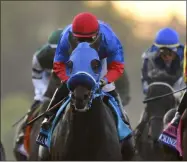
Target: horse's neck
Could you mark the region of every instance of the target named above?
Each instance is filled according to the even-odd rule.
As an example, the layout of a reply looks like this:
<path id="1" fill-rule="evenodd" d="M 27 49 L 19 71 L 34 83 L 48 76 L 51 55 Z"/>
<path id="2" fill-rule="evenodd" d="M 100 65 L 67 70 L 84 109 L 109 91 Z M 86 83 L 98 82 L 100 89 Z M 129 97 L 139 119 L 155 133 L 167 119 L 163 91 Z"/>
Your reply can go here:
<path id="1" fill-rule="evenodd" d="M 93 101 L 93 103 L 91 109 L 87 112 L 76 112 L 72 113 L 71 134 L 72 132 L 73 137 L 73 141 L 74 140 L 81 143 L 81 141 L 85 141 L 85 143 L 92 143 L 92 145 L 98 145 L 98 143 L 102 143 L 106 140 L 105 139 L 107 140 L 106 136 L 109 129 L 113 131 L 111 128 L 113 125 L 115 130 L 115 121 L 112 121 L 111 114 L 107 112 L 107 108 L 105 106 L 101 101 L 97 100 L 98 101 Z"/>
<path id="2" fill-rule="evenodd" d="M 68 147 L 65 149 L 70 153 L 66 156 L 68 157 L 72 157 L 69 159 L 86 159 L 86 160 L 90 159 L 94 161 L 95 160 L 96 161 L 103 158 L 104 159 L 108 159 L 108 154 L 116 156 L 116 152 L 120 151 L 119 148 L 119 144 L 117 131 L 116 127 L 115 122 L 113 119 L 112 113 L 111 113 L 103 102 L 98 100 L 94 100 L 92 104 L 92 108 L 87 112 L 73 112 L 69 114 L 70 123 L 69 126 L 70 128 L 68 134 Z M 110 151 L 113 150 L 115 151 Z M 118 158 L 113 158 L 116 159 Z"/>
<path id="3" fill-rule="evenodd" d="M 99 143 L 101 144 L 104 137 L 104 127 L 102 123 L 104 119 L 104 116 L 102 116 L 102 110 L 100 109 L 101 107 L 99 104 L 98 107 L 91 108 L 89 111 L 85 112 L 79 112 L 73 111 L 70 116 L 71 120 L 69 132 L 69 146 L 67 149 L 72 154 L 76 157 L 73 158 L 82 157 L 84 154 L 84 156 L 87 160 L 88 159 L 90 158 L 85 156 L 91 152 L 95 153 L 100 150 L 98 149 Z M 94 157 L 90 157 L 91 159 L 92 158 Z"/>
<path id="4" fill-rule="evenodd" d="M 155 101 L 151 103 L 148 103 L 147 107 L 148 113 L 149 111 L 150 116 L 164 116 L 164 115 L 169 109 L 173 108 L 170 103 L 171 102 L 167 101 L 160 99 L 162 100 Z"/>
<path id="5" fill-rule="evenodd" d="M 101 102 L 97 102 L 96 104 L 92 105 L 91 109 L 86 112 L 78 112 L 74 111 L 72 115 L 72 124 L 74 131 L 78 131 L 79 134 L 81 129 L 82 133 L 83 132 L 88 130 L 93 131 L 99 127 L 103 125 L 101 124 L 105 121 L 104 120 L 103 116 L 105 116 L 104 114 L 104 110 Z M 96 125 L 97 127 L 94 126 Z"/>

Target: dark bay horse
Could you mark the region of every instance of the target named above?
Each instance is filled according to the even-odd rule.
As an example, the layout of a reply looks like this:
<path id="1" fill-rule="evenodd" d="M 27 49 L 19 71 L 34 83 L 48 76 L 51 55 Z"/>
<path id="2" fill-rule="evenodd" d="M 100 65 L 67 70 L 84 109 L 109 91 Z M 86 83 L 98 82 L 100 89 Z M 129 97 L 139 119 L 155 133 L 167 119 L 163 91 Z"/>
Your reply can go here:
<path id="1" fill-rule="evenodd" d="M 145 125 L 144 130 L 140 138 L 136 141 L 136 145 L 139 153 L 143 160 L 157 160 L 155 161 L 163 160 L 163 152 L 160 148 L 160 146 L 158 142 L 157 141 L 163 127 L 163 118 L 167 111 L 175 107 L 177 101 L 173 94 L 172 95 L 161 99 L 150 102 L 148 102 L 145 108 L 145 111 L 147 115 L 147 120 L 145 121 Z M 174 91 L 172 87 L 169 84 L 161 82 L 153 82 L 153 83 L 149 85 L 147 96 L 147 98 L 150 98 L 162 95 L 173 92 Z"/>
<path id="2" fill-rule="evenodd" d="M 99 74 L 102 68 L 97 51 L 100 43 L 101 35 L 91 44 L 85 43 L 75 44 L 76 42 L 72 38 L 71 32 L 69 35 L 69 41 L 72 48 L 72 53 L 68 62 L 67 71 L 70 72 L 70 78 L 67 83 L 71 93 L 70 92 L 69 102 L 64 111 L 64 113 L 59 115 L 58 121 L 54 128 L 53 132 L 51 135 L 51 140 L 48 155 L 46 158 L 40 160 L 63 160 L 67 161 L 80 160 L 78 161 L 86 160 L 90 161 L 107 160 L 111 161 L 115 160 L 132 160 L 134 153 L 134 151 L 131 133 L 127 133 L 124 139 L 120 138 L 124 135 L 119 133 L 127 131 L 118 127 L 121 120 L 113 108 L 108 104 L 103 101 L 103 95 L 96 95 L 101 93 L 100 88 L 95 88 L 99 78 Z M 40 146 L 44 150 L 47 152 L 48 150 Z M 62 107 L 61 107 L 57 113 L 58 115 Z"/>
<path id="3" fill-rule="evenodd" d="M 60 119 L 60 120 L 54 131 L 54 135 L 52 140 L 51 153 L 51 160 L 90 160 L 122 160 L 121 147 L 119 143 L 118 134 L 117 132 L 115 120 L 113 115 L 109 108 L 104 104 L 99 97 L 92 102 L 92 106 L 88 112 L 82 112 L 76 111 L 72 105 L 73 103 L 69 105 L 68 109 L 64 117 Z M 77 108 L 84 106 L 85 101 L 84 96 L 89 94 L 89 91 L 83 86 L 79 86 L 75 88 L 74 92 L 75 96 L 75 103 Z M 126 156 L 128 157 L 128 153 Z"/>

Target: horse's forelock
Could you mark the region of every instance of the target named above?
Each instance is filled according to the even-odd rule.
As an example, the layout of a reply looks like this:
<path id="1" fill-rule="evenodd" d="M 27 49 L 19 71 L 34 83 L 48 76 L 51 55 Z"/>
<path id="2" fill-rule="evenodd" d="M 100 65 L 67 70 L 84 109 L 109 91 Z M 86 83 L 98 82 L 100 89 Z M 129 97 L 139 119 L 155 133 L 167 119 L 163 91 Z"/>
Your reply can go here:
<path id="1" fill-rule="evenodd" d="M 176 103 L 176 99 L 175 99 L 174 95 L 169 95 L 171 96 L 164 97 L 154 101 L 147 104 L 149 108 L 150 113 L 154 115 L 158 115 L 163 114 L 163 113 L 171 108 L 175 107 Z M 153 84 L 148 88 L 147 97 L 148 98 L 150 98 L 163 95 L 173 92 L 171 88 L 168 86 L 164 84 Z M 161 111 L 158 111 L 159 110 Z"/>
<path id="2" fill-rule="evenodd" d="M 174 92 L 174 90 L 169 84 L 160 82 L 157 82 L 150 84 L 148 88 L 147 96 L 148 98 L 151 97 L 155 97 L 161 95 L 165 95 L 165 94 Z"/>
<path id="3" fill-rule="evenodd" d="M 161 82 L 154 82 L 150 84 L 148 88 L 152 88 L 151 87 L 156 85 L 160 86 L 159 85 L 164 87 L 168 87 L 171 91 L 172 92 L 174 92 L 174 90 L 172 86 L 167 83 Z"/>

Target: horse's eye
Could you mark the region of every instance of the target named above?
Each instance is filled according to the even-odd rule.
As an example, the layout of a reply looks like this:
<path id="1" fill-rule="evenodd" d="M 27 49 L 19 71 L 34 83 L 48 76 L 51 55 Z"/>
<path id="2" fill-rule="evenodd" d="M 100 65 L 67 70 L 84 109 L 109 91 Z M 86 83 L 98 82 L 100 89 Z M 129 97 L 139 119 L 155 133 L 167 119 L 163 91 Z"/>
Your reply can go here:
<path id="1" fill-rule="evenodd" d="M 71 73 L 73 69 L 73 62 L 72 61 L 68 61 L 66 64 L 67 69 L 69 73 Z"/>
<path id="2" fill-rule="evenodd" d="M 98 74 L 100 72 L 101 64 L 99 60 L 94 59 L 94 60 L 91 61 L 91 66 L 93 71 Z"/>

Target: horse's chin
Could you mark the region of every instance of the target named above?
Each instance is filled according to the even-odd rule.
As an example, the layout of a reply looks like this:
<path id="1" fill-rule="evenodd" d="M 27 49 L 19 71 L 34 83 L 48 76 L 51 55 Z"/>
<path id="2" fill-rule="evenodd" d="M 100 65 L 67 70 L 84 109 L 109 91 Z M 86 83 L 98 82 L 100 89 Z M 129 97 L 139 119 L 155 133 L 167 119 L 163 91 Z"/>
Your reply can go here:
<path id="1" fill-rule="evenodd" d="M 89 109 L 89 99 L 82 100 L 78 100 L 74 99 L 71 101 L 71 104 L 73 108 L 75 111 L 76 112 L 87 112 Z"/>
<path id="2" fill-rule="evenodd" d="M 80 104 L 74 104 L 74 110 L 77 112 L 87 112 L 89 109 L 88 103 L 82 103 Z"/>
<path id="3" fill-rule="evenodd" d="M 72 106 L 73 106 L 75 111 L 82 112 L 87 112 L 85 111 L 89 110 L 89 103 L 91 96 L 91 90 L 84 86 L 80 85 L 76 87 L 73 91 L 71 100 Z"/>

